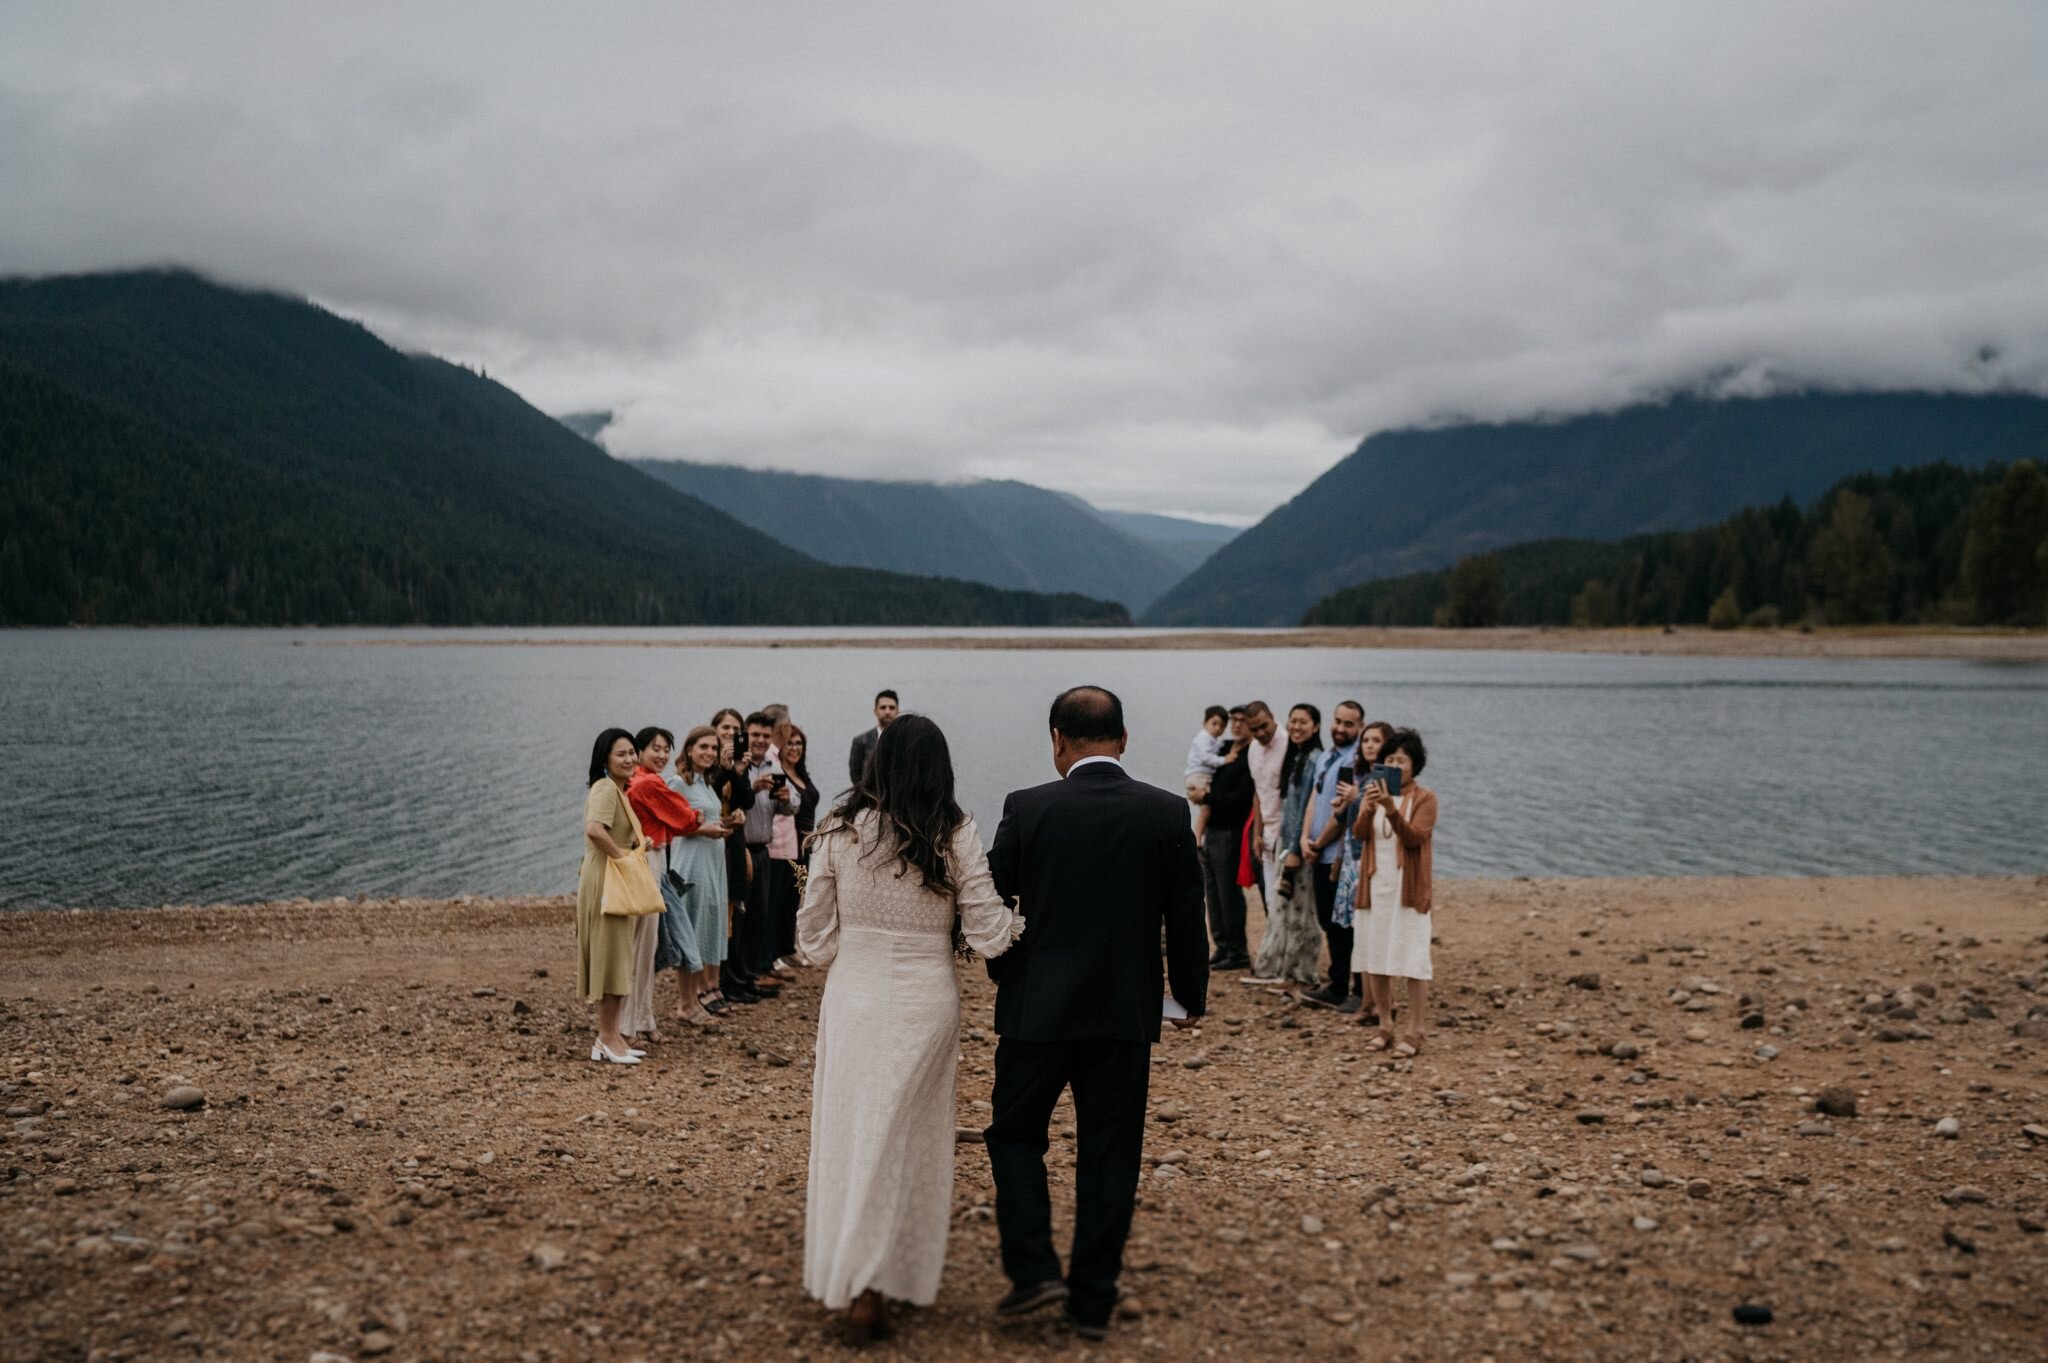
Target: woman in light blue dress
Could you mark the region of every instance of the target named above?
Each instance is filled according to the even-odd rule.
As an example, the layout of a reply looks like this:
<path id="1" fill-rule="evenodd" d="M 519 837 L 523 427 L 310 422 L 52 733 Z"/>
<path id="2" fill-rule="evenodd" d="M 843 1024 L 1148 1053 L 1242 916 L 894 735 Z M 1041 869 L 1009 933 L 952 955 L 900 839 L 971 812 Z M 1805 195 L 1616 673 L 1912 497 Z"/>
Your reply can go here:
<path id="1" fill-rule="evenodd" d="M 678 1015 L 688 1022 L 699 1007 L 719 1015 L 727 1009 L 717 994 L 720 968 L 727 956 L 727 865 L 725 839 L 737 835 L 735 825 L 723 816 L 720 798 L 709 777 L 718 765 L 720 749 L 717 730 L 702 725 L 687 733 L 681 746 L 680 776 L 670 776 L 675 788 L 701 815 L 697 830 L 672 841 L 670 867 L 690 888 L 682 895 L 699 969 L 683 972 L 683 1007 Z"/>

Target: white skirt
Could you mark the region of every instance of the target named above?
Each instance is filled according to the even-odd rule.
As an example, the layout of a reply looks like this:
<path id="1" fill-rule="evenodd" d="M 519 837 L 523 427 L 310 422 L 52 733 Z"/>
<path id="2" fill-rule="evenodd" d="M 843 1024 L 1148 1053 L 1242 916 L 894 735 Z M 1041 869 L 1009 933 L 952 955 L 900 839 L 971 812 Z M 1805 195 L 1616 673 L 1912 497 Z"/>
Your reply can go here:
<path id="1" fill-rule="evenodd" d="M 1352 969 L 1356 973 L 1422 980 L 1432 980 L 1431 947 L 1431 917 L 1399 904 L 1400 889 L 1397 871 L 1390 884 L 1383 884 L 1377 876 L 1372 887 L 1373 909 L 1358 911 L 1354 917 L 1354 945 Z"/>

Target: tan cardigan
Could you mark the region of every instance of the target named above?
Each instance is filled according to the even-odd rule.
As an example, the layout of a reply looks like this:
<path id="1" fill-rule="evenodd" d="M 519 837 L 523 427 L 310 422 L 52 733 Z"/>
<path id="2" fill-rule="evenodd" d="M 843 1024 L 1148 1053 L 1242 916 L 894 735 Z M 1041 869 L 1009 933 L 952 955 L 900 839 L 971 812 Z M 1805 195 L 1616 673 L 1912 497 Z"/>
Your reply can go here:
<path id="1" fill-rule="evenodd" d="M 1396 840 L 1397 863 L 1401 870 L 1401 905 L 1428 914 L 1432 907 L 1433 832 L 1438 812 L 1437 799 L 1433 792 L 1416 784 L 1398 801 L 1389 816 Z M 1376 837 L 1365 836 L 1354 906 L 1354 910 L 1371 910 L 1371 882 L 1376 866 Z"/>

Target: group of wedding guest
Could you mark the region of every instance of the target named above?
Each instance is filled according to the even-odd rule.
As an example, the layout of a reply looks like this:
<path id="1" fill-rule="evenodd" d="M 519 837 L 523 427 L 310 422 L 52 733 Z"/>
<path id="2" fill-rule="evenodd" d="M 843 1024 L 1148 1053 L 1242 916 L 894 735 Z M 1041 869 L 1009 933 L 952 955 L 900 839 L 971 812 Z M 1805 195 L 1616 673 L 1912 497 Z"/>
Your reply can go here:
<path id="1" fill-rule="evenodd" d="M 598 1029 L 592 1061 L 636 1065 L 663 1037 L 659 982 L 673 972 L 676 993 L 665 1018 L 696 1029 L 713 1030 L 735 1009 L 774 1000 L 799 967 L 796 934 L 800 857 L 816 821 L 822 790 L 808 768 L 808 737 L 781 703 L 746 714 L 727 707 L 681 736 L 660 725 L 604 730 L 593 745 L 584 818 L 585 851 L 579 879 L 577 923 L 580 998 L 596 1005 Z M 623 916 L 604 912 L 607 860 L 645 857 L 661 899 L 660 912 Z M 894 693 L 888 694 L 887 719 L 878 700 L 878 728 L 895 715 Z"/>
<path id="2" fill-rule="evenodd" d="M 1431 963 L 1433 835 L 1437 817 L 1437 796 L 1418 782 L 1428 762 L 1421 734 L 1383 721 L 1367 722 L 1362 703 L 1346 699 L 1333 708 L 1326 747 L 1320 709 L 1304 702 L 1289 710 L 1284 732 L 1269 704 L 1255 700 L 1238 707 L 1211 706 L 1190 748 L 1187 787 L 1198 831 L 1216 971 L 1248 970 L 1244 984 L 1294 988 L 1302 1001 L 1338 1011 L 1375 1030 L 1365 1049 L 1411 1057 L 1422 1049 Z M 1247 949 L 1247 889 L 1257 887 L 1266 922 L 1256 961 Z"/>

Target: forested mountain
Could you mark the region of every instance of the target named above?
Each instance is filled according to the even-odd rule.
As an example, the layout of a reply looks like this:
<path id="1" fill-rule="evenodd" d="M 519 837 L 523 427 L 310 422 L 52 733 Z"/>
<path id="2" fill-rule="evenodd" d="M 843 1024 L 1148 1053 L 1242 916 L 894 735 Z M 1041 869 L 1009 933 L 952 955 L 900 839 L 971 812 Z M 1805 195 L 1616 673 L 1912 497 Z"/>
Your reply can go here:
<path id="1" fill-rule="evenodd" d="M 154 271 L 0 282 L 0 624 L 123 623 L 497 623 L 1037 624 L 1121 619 L 1120 608 L 1098 601 L 827 567 L 608 457 L 497 383 L 435 358 L 400 354 L 362 327 L 287 296 L 222 287 L 185 272 Z"/>
<path id="2" fill-rule="evenodd" d="M 1147 611 L 1146 623 L 1169 625 L 1274 625 L 1294 623 L 1318 599 L 1350 585 L 1436 568 L 1502 546 L 1549 538 L 1607 540 L 1708 524 L 1737 510 L 1789 498 L 1803 505 L 1851 474 L 1948 461 L 1965 467 L 2048 455 L 2048 400 L 2025 395 L 1812 394 L 1752 399 L 1685 399 L 1560 421 L 1477 425 L 1376 434 L 1286 505 L 1224 547 Z"/>
<path id="3" fill-rule="evenodd" d="M 946 484 L 868 480 L 747 469 L 724 465 L 649 460 L 634 466 L 762 531 L 827 562 L 958 577 L 1005 587 L 1077 592 L 1118 601 L 1137 613 L 1233 532 L 1166 517 L 1137 517 L 1139 531 L 1117 513 L 1102 512 L 1077 498 L 1009 480 Z M 1207 538 L 1208 550 L 1190 551 Z M 1165 538 L 1182 526 L 1179 540 Z"/>
<path id="4" fill-rule="evenodd" d="M 2039 624 L 2048 613 L 2048 478 L 2030 461 L 1968 470 L 1947 464 L 1848 478 L 1804 510 L 1791 501 L 1743 511 L 1712 527 L 1607 542 L 1539 541 L 1461 560 L 1450 569 L 1360 584 L 1330 596 L 1311 609 L 1303 623 L 1315 625 L 1583 626 L 1691 624 L 1768 626 L 1799 621 L 1838 624 L 1910 623 Z"/>

